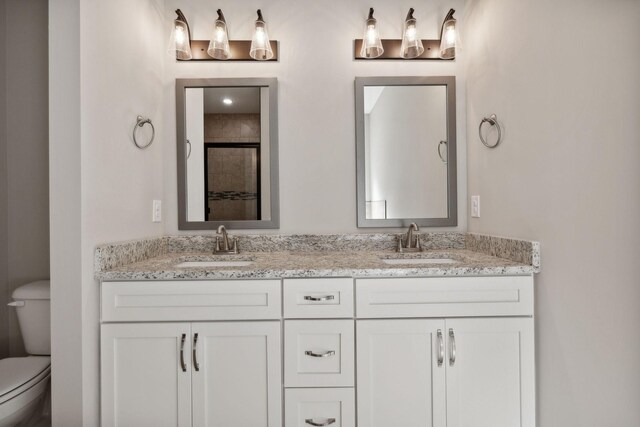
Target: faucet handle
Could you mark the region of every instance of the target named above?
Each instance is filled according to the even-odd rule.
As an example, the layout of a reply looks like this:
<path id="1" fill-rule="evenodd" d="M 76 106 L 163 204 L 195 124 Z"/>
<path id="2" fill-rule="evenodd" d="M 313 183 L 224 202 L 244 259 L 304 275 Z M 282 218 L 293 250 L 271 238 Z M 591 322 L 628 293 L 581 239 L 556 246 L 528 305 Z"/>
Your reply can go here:
<path id="1" fill-rule="evenodd" d="M 420 237 L 420 233 L 415 233 L 416 243 L 415 248 L 420 251 L 422 248 L 421 249 Z"/>

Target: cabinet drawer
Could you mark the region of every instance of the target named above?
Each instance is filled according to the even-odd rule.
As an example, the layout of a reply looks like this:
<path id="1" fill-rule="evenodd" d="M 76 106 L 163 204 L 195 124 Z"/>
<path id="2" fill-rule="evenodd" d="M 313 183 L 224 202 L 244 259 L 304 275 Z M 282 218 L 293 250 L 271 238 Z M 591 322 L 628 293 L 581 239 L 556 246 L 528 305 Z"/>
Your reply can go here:
<path id="1" fill-rule="evenodd" d="M 354 390 L 350 388 L 325 388 L 323 389 L 286 389 L 285 394 L 285 427 L 301 427 L 320 426 L 343 427 L 355 427 L 355 407 Z"/>
<path id="2" fill-rule="evenodd" d="M 477 316 L 533 316 L 533 278 L 529 276 L 512 276 L 510 277 L 447 277 L 411 278 L 356 279 L 356 314 L 358 318 L 462 317 Z"/>
<path id="3" fill-rule="evenodd" d="M 285 325 L 284 365 L 285 373 L 285 387 L 327 387 L 354 386 L 354 320 L 286 320 Z"/>
<path id="4" fill-rule="evenodd" d="M 281 289 L 279 280 L 224 280 L 220 281 L 151 281 L 129 282 L 102 282 L 101 289 L 102 322 L 118 321 L 164 321 L 235 320 L 280 319 L 281 313 Z"/>
<path id="5" fill-rule="evenodd" d="M 353 317 L 353 278 L 320 278 L 318 279 L 284 279 L 284 318 L 336 318 Z"/>

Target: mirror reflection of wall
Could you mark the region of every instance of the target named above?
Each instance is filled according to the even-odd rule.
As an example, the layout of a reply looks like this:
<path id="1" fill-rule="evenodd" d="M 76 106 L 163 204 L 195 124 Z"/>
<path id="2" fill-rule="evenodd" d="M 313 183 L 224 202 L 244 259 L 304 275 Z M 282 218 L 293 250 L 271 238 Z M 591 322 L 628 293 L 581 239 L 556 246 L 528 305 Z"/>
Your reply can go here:
<path id="1" fill-rule="evenodd" d="M 438 154 L 440 141 L 447 141 L 447 99 L 446 86 L 368 86 L 364 88 L 365 160 L 366 219 L 436 218 L 446 218 L 448 213 L 447 198 L 447 165 Z"/>
<path id="2" fill-rule="evenodd" d="M 357 203 L 358 227 L 405 227 L 412 223 L 422 227 L 457 226 L 456 109 L 455 76 L 386 76 L 382 77 L 355 77 Z"/>
<path id="3" fill-rule="evenodd" d="M 269 158 L 268 87 L 208 87 L 204 88 L 187 88 L 185 94 L 187 150 L 187 209 L 188 221 L 244 221 L 269 219 L 270 205 L 269 162 L 260 160 Z"/>

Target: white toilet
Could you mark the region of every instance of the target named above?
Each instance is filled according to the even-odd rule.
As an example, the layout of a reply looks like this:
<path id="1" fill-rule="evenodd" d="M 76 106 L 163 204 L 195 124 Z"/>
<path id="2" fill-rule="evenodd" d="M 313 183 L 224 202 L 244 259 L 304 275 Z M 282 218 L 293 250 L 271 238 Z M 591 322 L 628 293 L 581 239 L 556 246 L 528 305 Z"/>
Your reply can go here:
<path id="1" fill-rule="evenodd" d="M 30 283 L 20 287 L 13 292 L 12 297 L 14 301 L 8 305 L 16 307 L 19 323 L 26 350 L 29 356 L 0 359 L 0 427 L 21 426 L 32 425 L 39 422 L 49 393 L 50 363 L 50 284 L 49 279 Z"/>

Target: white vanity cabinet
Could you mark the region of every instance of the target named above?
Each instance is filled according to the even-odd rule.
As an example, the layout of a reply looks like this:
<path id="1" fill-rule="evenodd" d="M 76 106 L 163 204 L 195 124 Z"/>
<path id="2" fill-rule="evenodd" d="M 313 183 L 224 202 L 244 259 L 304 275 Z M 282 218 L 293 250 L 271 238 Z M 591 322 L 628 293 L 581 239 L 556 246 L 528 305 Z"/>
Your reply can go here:
<path id="1" fill-rule="evenodd" d="M 252 281 L 148 282 L 106 282 L 102 283 L 101 372 L 102 427 L 119 426 L 242 427 L 247 426 L 282 427 L 281 289 L 279 280 Z M 248 318 L 263 320 L 227 321 L 224 316 L 236 319 L 237 314 L 223 314 L 236 305 Z M 160 323 L 163 315 L 181 322 Z M 115 315 L 121 323 L 110 323 Z M 207 322 L 202 317 L 220 320 Z M 144 324 L 134 321 L 144 318 Z"/>
<path id="2" fill-rule="evenodd" d="M 357 409 L 359 426 L 368 427 L 399 425 L 405 427 L 535 427 L 534 333 L 533 328 L 533 279 L 529 276 L 513 277 L 392 279 L 356 279 L 357 323 Z M 456 317 L 445 317 L 449 313 Z"/>
<path id="3" fill-rule="evenodd" d="M 320 426 L 343 427 L 535 427 L 534 329 L 533 324 L 533 276 L 510 276 L 398 278 L 285 278 L 281 280 L 230 280 L 102 282 L 101 373 L 102 426 L 233 427 L 299 427 Z"/>

